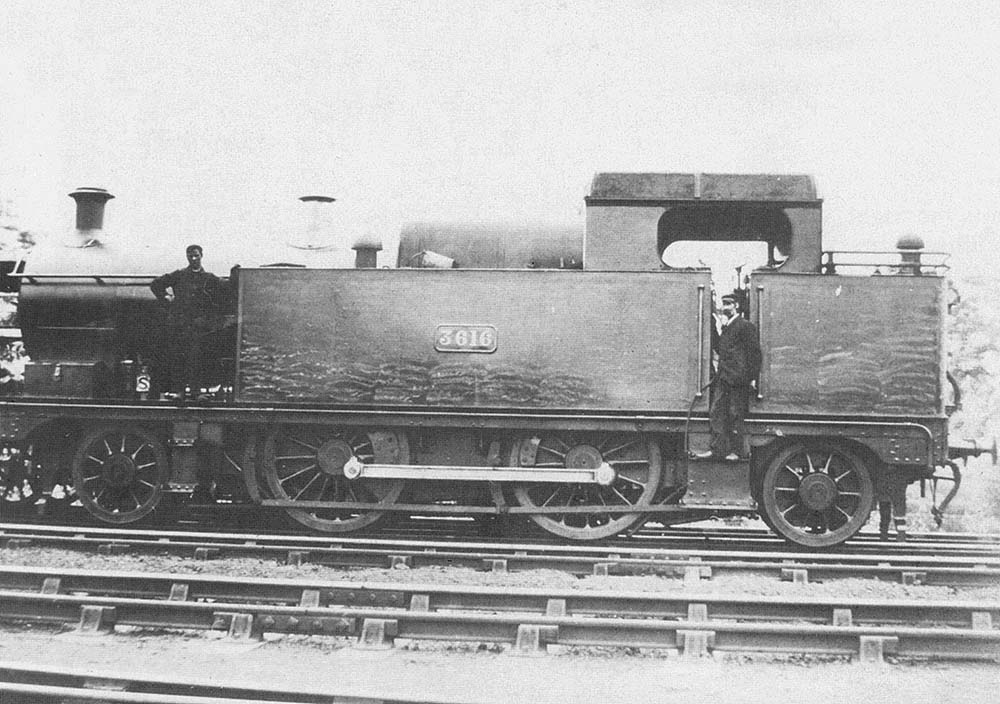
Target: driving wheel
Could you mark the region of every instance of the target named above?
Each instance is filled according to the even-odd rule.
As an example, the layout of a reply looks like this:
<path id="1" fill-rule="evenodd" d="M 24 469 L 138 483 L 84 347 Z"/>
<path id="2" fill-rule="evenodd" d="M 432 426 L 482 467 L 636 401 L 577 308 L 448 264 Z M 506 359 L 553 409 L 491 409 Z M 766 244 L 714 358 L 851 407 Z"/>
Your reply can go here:
<path id="1" fill-rule="evenodd" d="M 364 463 L 393 464 L 409 462 L 409 450 L 405 435 L 389 430 L 370 430 L 311 425 L 277 425 L 270 429 L 265 440 L 261 460 L 261 469 L 269 494 L 276 499 L 290 501 L 322 501 L 367 504 L 371 508 L 331 509 L 310 507 L 285 509 L 291 519 L 316 530 L 332 533 L 345 533 L 372 526 L 386 517 L 386 512 L 377 510 L 397 501 L 405 486 L 404 480 L 370 479 L 348 479 L 344 473 L 344 465 L 354 456 Z"/>
<path id="2" fill-rule="evenodd" d="M 522 506 L 543 508 L 594 505 L 614 507 L 637 507 L 649 505 L 659 485 L 662 469 L 659 447 L 653 440 L 634 433 L 577 434 L 573 433 L 551 433 L 520 439 L 512 449 L 510 461 L 512 466 L 530 466 L 545 468 L 595 469 L 607 462 L 616 474 L 610 485 L 565 483 L 528 483 L 517 485 L 513 491 L 517 501 Z M 543 529 L 558 536 L 575 540 L 594 540 L 613 536 L 633 526 L 642 519 L 642 515 L 634 513 L 609 513 L 597 511 L 592 513 L 548 513 L 531 515 L 531 519 Z"/>

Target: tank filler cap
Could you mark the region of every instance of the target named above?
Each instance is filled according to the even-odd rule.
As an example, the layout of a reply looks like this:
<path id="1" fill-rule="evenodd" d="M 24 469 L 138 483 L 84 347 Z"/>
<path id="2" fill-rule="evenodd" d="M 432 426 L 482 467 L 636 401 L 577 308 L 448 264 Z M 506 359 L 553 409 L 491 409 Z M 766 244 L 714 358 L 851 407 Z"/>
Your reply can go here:
<path id="1" fill-rule="evenodd" d="M 924 241 L 919 236 L 912 234 L 908 234 L 900 237 L 897 242 L 896 247 L 900 250 L 920 250 L 924 248 Z"/>
<path id="2" fill-rule="evenodd" d="M 352 246 L 352 250 L 359 250 L 368 249 L 377 251 L 381 251 L 383 248 L 382 240 L 375 234 L 367 231 L 366 233 L 359 235 Z"/>

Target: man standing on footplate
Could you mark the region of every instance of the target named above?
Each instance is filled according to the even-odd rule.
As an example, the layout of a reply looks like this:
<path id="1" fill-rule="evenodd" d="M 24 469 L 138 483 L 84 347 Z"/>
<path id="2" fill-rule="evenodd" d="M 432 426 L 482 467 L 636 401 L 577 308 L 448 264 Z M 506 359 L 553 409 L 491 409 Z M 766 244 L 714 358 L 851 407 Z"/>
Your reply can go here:
<path id="1" fill-rule="evenodd" d="M 757 327 L 741 316 L 741 300 L 738 293 L 724 295 L 721 300 L 721 330 L 717 337 L 713 336 L 714 347 L 718 357 L 718 366 L 713 383 L 710 410 L 711 443 L 709 451 L 694 454 L 696 458 L 716 458 L 734 462 L 745 458 L 745 432 L 744 421 L 749 409 L 750 396 L 760 371 L 762 357 Z"/>

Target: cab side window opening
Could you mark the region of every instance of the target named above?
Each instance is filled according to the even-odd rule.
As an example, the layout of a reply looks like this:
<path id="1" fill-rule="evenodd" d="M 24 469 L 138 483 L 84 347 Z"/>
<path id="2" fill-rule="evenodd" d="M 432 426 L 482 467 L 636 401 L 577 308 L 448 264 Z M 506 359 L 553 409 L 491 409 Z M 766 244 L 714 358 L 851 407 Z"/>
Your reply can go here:
<path id="1" fill-rule="evenodd" d="M 780 208 L 768 207 L 749 208 L 735 204 L 731 207 L 721 206 L 713 202 L 710 207 L 699 205 L 672 207 L 659 220 L 657 230 L 657 245 L 663 262 L 669 266 L 676 266 L 670 262 L 678 255 L 667 255 L 667 250 L 682 242 L 699 243 L 706 246 L 712 243 L 727 245 L 738 243 L 757 243 L 763 246 L 763 255 L 758 255 L 754 250 L 754 259 L 750 263 L 750 268 L 765 267 L 779 268 L 791 254 L 792 238 L 792 226 L 787 215 Z"/>

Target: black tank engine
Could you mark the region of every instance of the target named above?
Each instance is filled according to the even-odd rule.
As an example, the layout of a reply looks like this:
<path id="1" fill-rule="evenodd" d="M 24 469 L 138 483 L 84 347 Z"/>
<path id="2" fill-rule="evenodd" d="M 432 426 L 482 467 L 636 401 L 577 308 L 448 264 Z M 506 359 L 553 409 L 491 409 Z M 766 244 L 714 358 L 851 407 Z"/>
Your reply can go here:
<path id="1" fill-rule="evenodd" d="M 866 257 L 822 250 L 821 202 L 808 175 L 605 173 L 595 176 L 586 203 L 586 230 L 426 223 L 402 229 L 395 268 L 375 268 L 377 243 L 359 241 L 357 269 L 232 262 L 227 308 L 211 335 L 203 387 L 197 400 L 164 398 L 169 327 L 148 286 L 154 277 L 177 266 L 178 251 L 166 259 L 120 252 L 100 237 L 104 203 L 113 196 L 96 188 L 72 193 L 79 206 L 75 241 L 33 252 L 23 272 L 7 276 L 19 285 L 19 321 L 28 355 L 23 394 L 0 399 L 0 439 L 22 474 L 7 473 L 7 488 L 26 481 L 35 496 L 69 484 L 90 513 L 110 523 L 131 523 L 152 513 L 168 494 L 189 495 L 197 485 L 210 487 L 219 500 L 257 502 L 316 530 L 341 533 L 364 529 L 395 513 L 521 517 L 564 539 L 603 539 L 652 521 L 671 524 L 723 515 L 760 514 L 775 532 L 800 545 L 822 547 L 840 544 L 862 528 L 876 504 L 891 505 L 899 533 L 905 532 L 905 488 L 914 481 L 935 478 L 959 481 L 955 459 L 984 451 L 948 445 L 949 386 L 943 345 L 946 310 L 943 260 L 909 243 L 898 252 Z M 666 266 L 663 252 L 678 243 L 759 242 L 767 257 L 740 282 L 745 314 L 759 329 L 763 357 L 747 424 L 749 461 L 691 460 L 707 446 L 714 303 L 712 270 Z"/>

